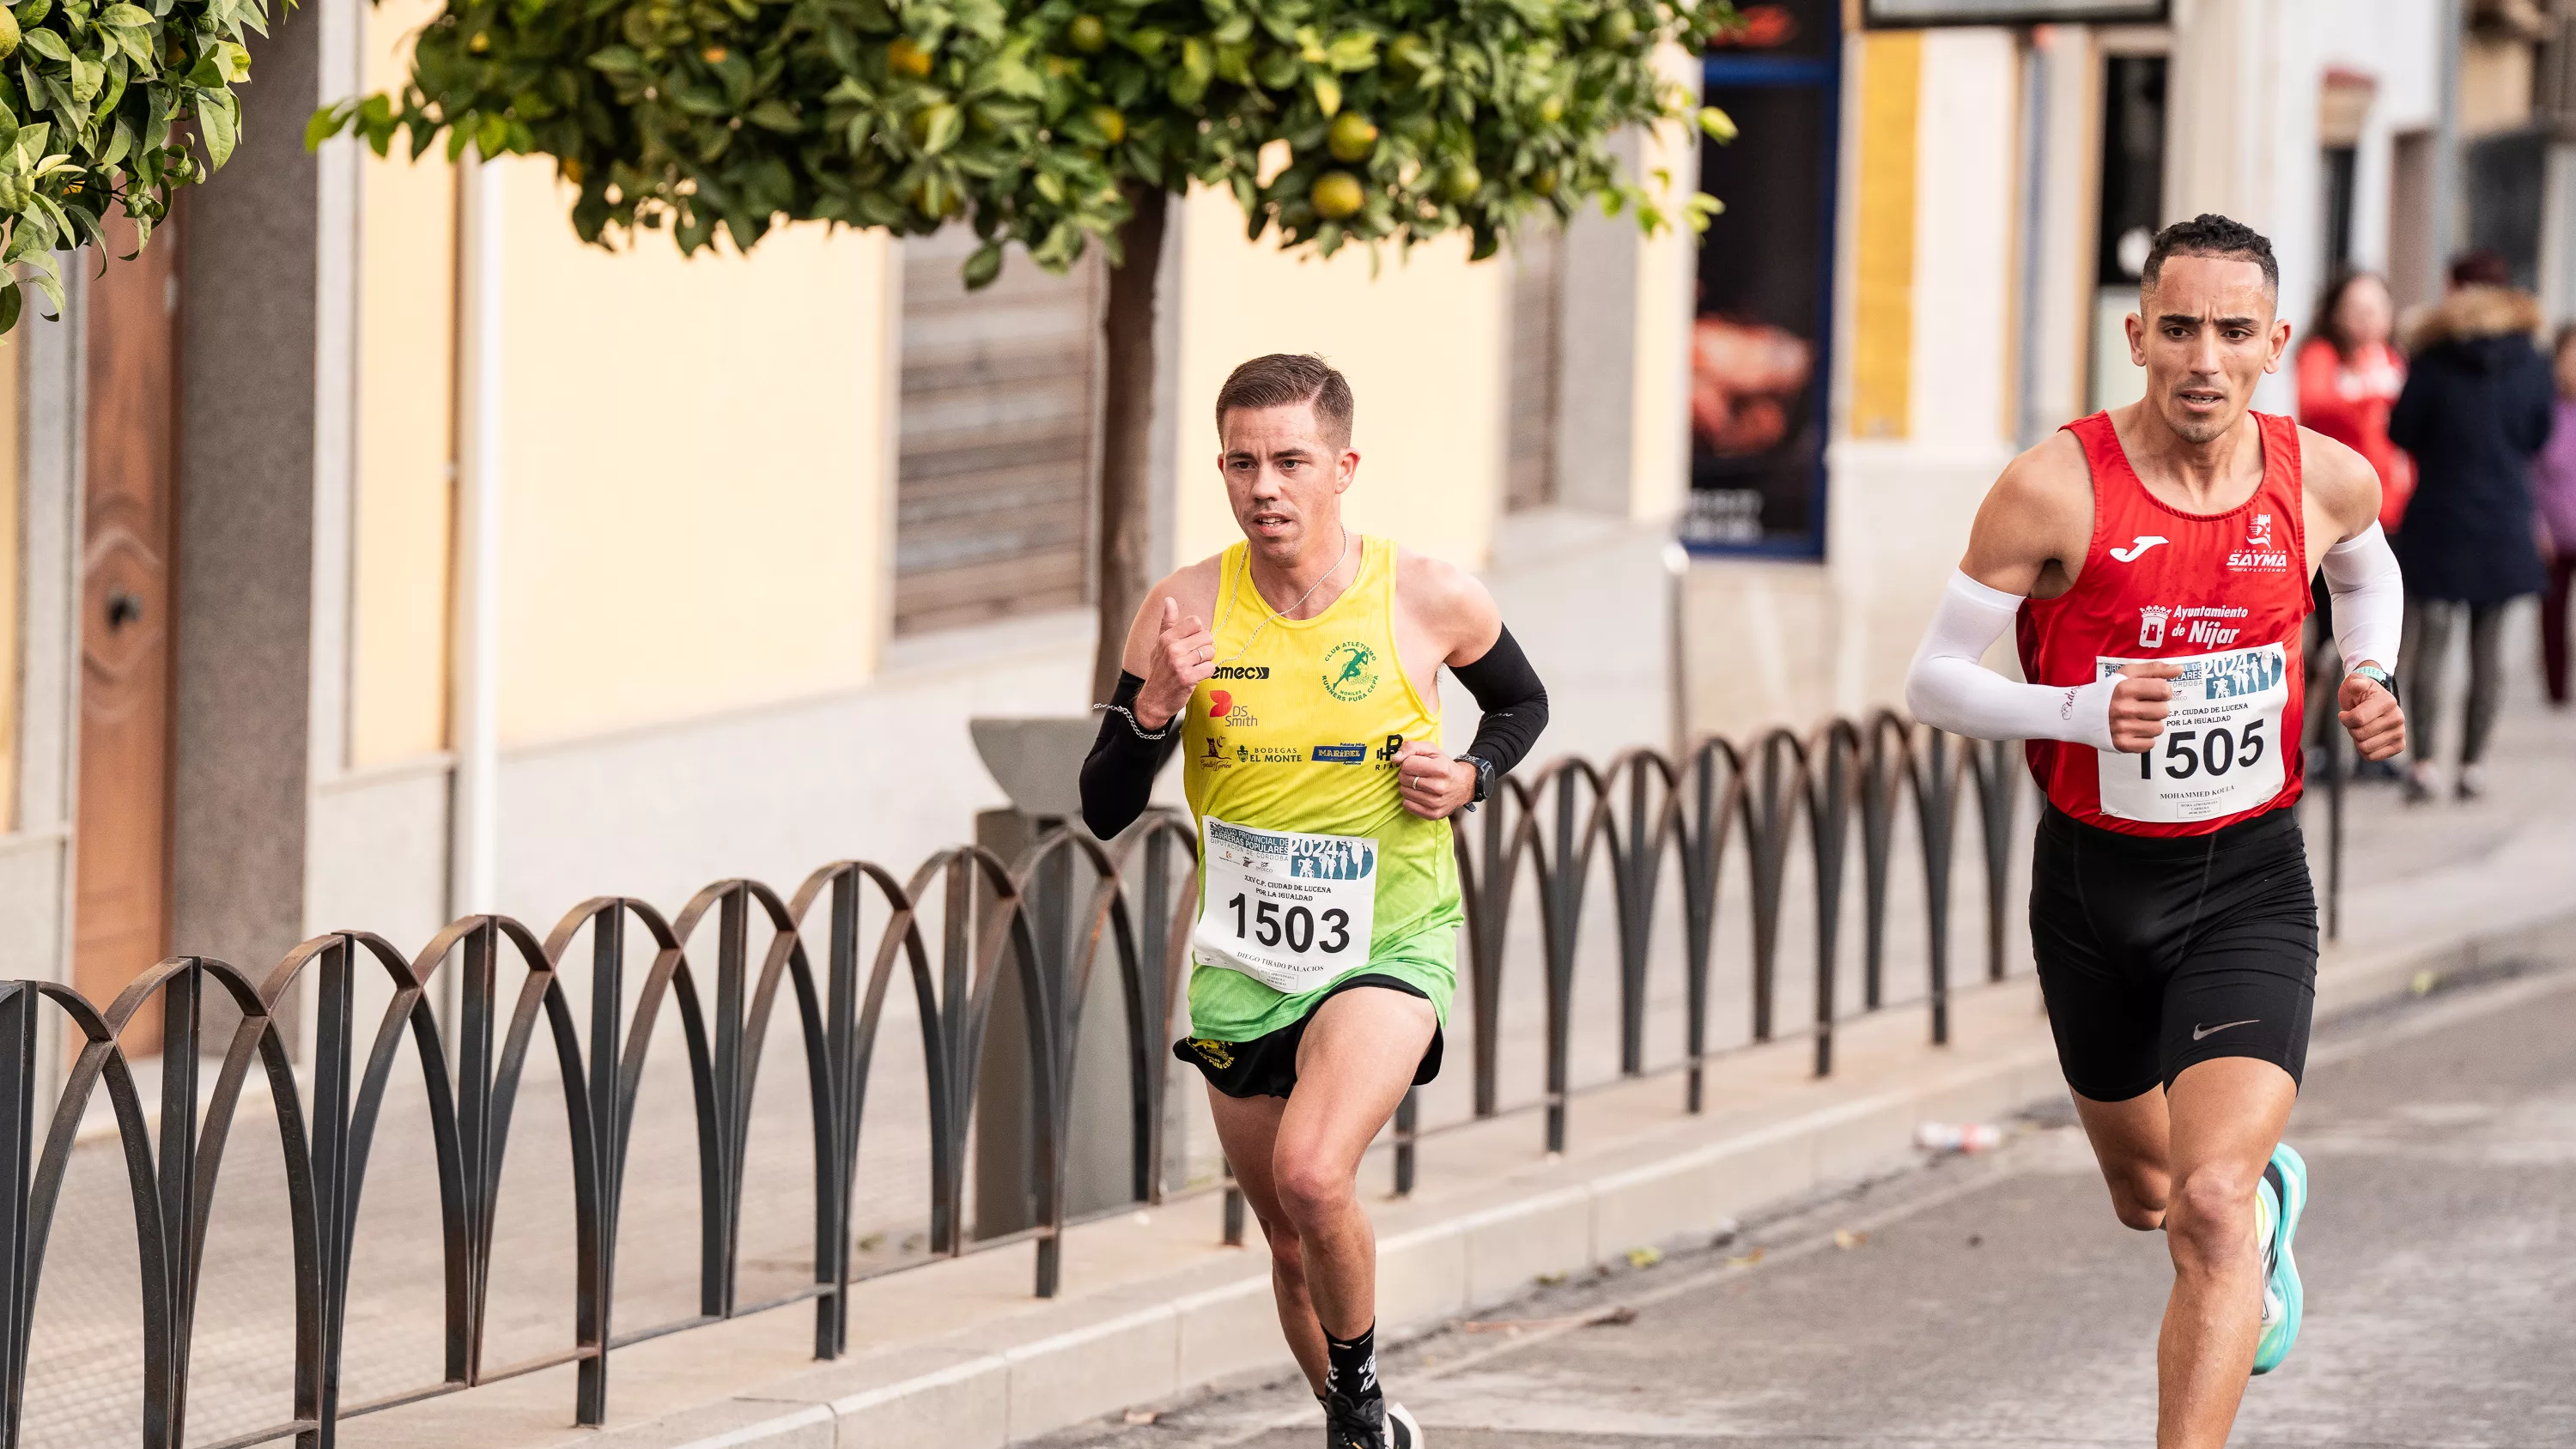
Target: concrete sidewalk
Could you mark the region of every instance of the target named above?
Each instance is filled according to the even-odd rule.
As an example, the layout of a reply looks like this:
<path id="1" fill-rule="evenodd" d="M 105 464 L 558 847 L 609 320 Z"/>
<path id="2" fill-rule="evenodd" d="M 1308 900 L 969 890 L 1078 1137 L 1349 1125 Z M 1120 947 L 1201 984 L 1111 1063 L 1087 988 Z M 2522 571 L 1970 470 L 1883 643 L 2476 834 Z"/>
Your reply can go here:
<path id="1" fill-rule="evenodd" d="M 1587 928 L 1576 1081 L 1596 1088 L 1574 1105 L 1566 1158 L 1543 1158 L 1537 1117 L 1524 1112 L 1426 1140 L 1416 1195 L 1379 1204 L 1383 1322 L 1396 1334 L 1517 1297 L 1537 1279 L 1713 1232 L 1723 1219 L 1904 1160 L 1917 1121 L 1989 1119 L 2062 1090 L 2027 971 L 1956 999 L 1953 1046 L 1931 1049 L 1915 1008 L 1839 1024 L 1837 1076 L 1815 1081 L 1803 1040 L 1741 1050 L 1711 1066 L 1706 1117 L 1682 1116 L 1678 1078 L 1616 1079 L 1606 911 L 1596 906 Z M 1063 1296 L 1031 1300 L 1028 1249 L 1006 1249 L 880 1278 L 854 1290 L 851 1357 L 816 1366 L 805 1309 L 775 1311 L 622 1348 L 612 1356 L 610 1445 L 999 1445 L 1215 1381 L 1284 1371 L 1260 1247 L 1224 1249 L 1213 1197 L 1078 1227 L 1066 1245 Z M 2509 716 L 2495 758 L 2498 795 L 2475 805 L 2405 809 L 2385 786 L 2351 794 L 2344 935 L 2321 974 L 2327 1010 L 2404 990 L 2419 973 L 2454 971 L 2514 950 L 2576 908 L 2576 727 L 2566 718 L 2525 711 Z M 131 1239 L 120 1250 L 114 1149 L 100 1146 L 76 1165 L 37 1317 L 28 1442 L 82 1446 L 131 1438 Z M 272 1151 L 238 1144 L 216 1210 L 191 1421 L 198 1436 L 237 1432 L 285 1417 L 284 1256 Z M 435 1197 L 398 1154 L 380 1153 L 362 1216 L 349 1331 L 351 1398 L 436 1380 Z M 490 1362 L 522 1360 L 569 1342 L 569 1229 L 554 1192 L 561 1115 L 533 1085 L 504 1199 L 536 1208 L 504 1215 Z M 694 1165 L 684 1097 L 645 1102 L 621 1250 L 618 1322 L 623 1330 L 686 1314 L 696 1278 Z M 344 1422 L 344 1444 L 527 1449 L 604 1440 L 571 1427 L 571 1373 L 551 1371 Z M 887 1212 L 920 1166 L 901 1065 L 880 1065 L 891 1101 L 872 1095 L 862 1265 L 893 1265 L 920 1248 Z M 810 1278 L 810 1218 L 789 1157 L 745 1227 L 744 1302 Z M 1506 1014 L 1507 1106 L 1529 1102 L 1539 1021 L 1526 951 Z M 1649 997 L 1660 1057 L 1668 1065 L 1680 984 L 1667 929 Z M 1957 973 L 1977 975 L 1979 870 L 1962 863 Z M 1801 1022 L 1811 948 L 1783 941 L 1783 1025 Z M 1729 900 L 1718 989 L 1742 1001 L 1742 902 Z M 1464 1122 L 1466 1071 L 1453 1070 L 1426 1104 L 1425 1124 Z M 1919 899 L 1904 900 L 1901 868 L 1892 961 L 1919 962 Z M 761 1099 L 785 1104 L 780 1141 L 802 1129 L 792 1069 Z M 1364 1170 L 1373 1190 L 1387 1182 L 1382 1158 Z"/>

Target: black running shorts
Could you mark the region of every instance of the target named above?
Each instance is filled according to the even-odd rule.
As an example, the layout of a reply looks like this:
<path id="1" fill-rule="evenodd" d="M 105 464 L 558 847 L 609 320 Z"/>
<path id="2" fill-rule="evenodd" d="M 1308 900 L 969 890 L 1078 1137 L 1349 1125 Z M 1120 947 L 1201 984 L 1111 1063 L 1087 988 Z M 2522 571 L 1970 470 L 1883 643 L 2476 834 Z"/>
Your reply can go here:
<path id="1" fill-rule="evenodd" d="M 2126 1100 L 2173 1081 L 2194 1063 L 2220 1057 L 2250 1057 L 2275 1063 L 2299 1081 L 2309 1039 L 2318 948 L 2316 907 L 2301 830 L 2287 807 L 2191 837 L 2138 837 L 2088 826 L 2047 805 L 2037 832 L 2030 909 L 2035 958 L 2064 1075 L 2077 1095 L 2103 1103 Z"/>
<path id="2" fill-rule="evenodd" d="M 1250 1040 L 1236 1043 L 1189 1037 L 1174 1043 L 1174 1055 L 1197 1066 L 1219 1092 L 1231 1097 L 1290 1096 L 1296 1077 L 1298 1051 L 1304 1031 L 1325 1002 L 1347 990 L 1362 987 L 1385 988 L 1429 1001 L 1427 993 L 1412 983 L 1388 974 L 1358 973 L 1335 984 L 1303 1018 Z M 1424 1085 L 1435 1079 L 1442 1062 L 1445 1037 L 1437 1024 L 1415 1075 L 1414 1085 Z"/>

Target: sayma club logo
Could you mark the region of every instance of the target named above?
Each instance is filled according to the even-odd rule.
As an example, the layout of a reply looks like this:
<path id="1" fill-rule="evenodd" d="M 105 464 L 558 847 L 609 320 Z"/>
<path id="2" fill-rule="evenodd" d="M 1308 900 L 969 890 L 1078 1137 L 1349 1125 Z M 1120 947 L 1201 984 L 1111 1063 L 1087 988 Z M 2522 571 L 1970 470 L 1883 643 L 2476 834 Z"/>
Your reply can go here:
<path id="1" fill-rule="evenodd" d="M 2273 530 L 2274 517 L 2269 512 L 2250 515 L 2244 547 L 2231 551 L 2227 561 L 2228 568 L 2273 571 L 2287 570 L 2291 566 L 2288 553 L 2276 545 Z"/>

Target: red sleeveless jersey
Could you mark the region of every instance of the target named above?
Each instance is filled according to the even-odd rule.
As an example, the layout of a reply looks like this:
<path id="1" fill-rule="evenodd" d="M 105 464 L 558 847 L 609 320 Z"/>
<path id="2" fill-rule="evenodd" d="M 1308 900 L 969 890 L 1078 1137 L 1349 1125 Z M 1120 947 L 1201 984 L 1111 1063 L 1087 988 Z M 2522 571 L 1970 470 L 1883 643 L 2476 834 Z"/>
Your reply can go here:
<path id="1" fill-rule="evenodd" d="M 2093 487 L 2095 525 L 2078 576 L 2066 594 L 2024 601 L 2017 622 L 2017 644 L 2026 680 L 2053 686 L 2084 686 L 2135 660 L 2166 660 L 2183 668 L 2164 733 L 2146 755 L 2129 755 L 2051 739 L 2027 742 L 2029 766 L 2050 802 L 2078 821 L 2127 835 L 2199 835 L 2296 801 L 2302 787 L 2303 623 L 2311 609 L 2297 424 L 2288 417 L 2256 414 L 2265 465 L 2261 482 L 2249 501 L 2222 515 L 2187 514 L 2154 498 L 2134 471 L 2106 412 L 2067 425 L 2084 449 Z"/>

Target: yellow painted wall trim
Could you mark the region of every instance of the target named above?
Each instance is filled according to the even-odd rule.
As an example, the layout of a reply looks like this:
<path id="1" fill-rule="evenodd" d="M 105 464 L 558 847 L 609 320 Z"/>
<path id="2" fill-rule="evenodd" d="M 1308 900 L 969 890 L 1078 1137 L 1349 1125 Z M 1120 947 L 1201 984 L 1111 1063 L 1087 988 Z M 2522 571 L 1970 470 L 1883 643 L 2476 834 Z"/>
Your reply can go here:
<path id="1" fill-rule="evenodd" d="M 451 613 L 455 354 L 456 170 L 435 150 L 415 162 L 399 145 L 388 158 L 364 157 L 360 178 L 356 453 L 352 537 L 349 767 L 364 768 L 435 756 L 447 747 L 449 627 Z M 414 35 L 438 12 L 436 0 L 383 0 L 362 15 L 367 29 L 367 85 L 398 88 L 406 74 Z"/>
<path id="2" fill-rule="evenodd" d="M 1916 204 L 1917 140 L 1923 36 L 1920 31 L 1876 31 L 1863 37 L 1855 235 L 1856 249 L 1850 420 L 1854 437 L 1901 438 L 1909 434 Z"/>

